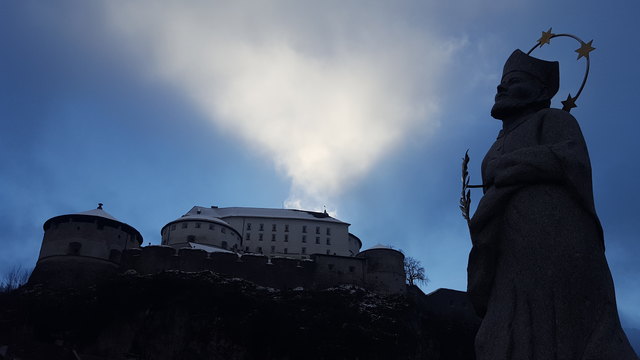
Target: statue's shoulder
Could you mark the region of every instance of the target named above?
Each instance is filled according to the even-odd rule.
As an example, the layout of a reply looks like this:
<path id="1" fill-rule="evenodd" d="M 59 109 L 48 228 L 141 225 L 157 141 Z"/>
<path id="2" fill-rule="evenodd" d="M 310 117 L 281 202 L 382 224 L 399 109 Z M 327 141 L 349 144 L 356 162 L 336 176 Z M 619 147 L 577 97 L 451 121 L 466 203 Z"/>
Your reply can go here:
<path id="1" fill-rule="evenodd" d="M 567 136 L 577 136 L 581 137 L 582 132 L 577 120 L 568 112 L 560 109 L 546 108 L 539 111 L 535 114 L 538 119 L 540 125 L 543 132 L 550 132 L 558 134 L 564 134 Z"/>
<path id="2" fill-rule="evenodd" d="M 535 116 L 545 119 L 556 119 L 559 121 L 563 121 L 576 122 L 577 120 L 568 112 L 560 109 L 552 108 L 545 108 L 538 111 Z"/>
<path id="3" fill-rule="evenodd" d="M 546 108 L 540 110 L 535 114 L 537 118 L 546 123 L 552 122 L 553 123 L 548 125 L 559 126 L 566 126 L 572 128 L 579 127 L 576 118 L 572 116 L 569 112 L 560 109 L 552 108 Z"/>

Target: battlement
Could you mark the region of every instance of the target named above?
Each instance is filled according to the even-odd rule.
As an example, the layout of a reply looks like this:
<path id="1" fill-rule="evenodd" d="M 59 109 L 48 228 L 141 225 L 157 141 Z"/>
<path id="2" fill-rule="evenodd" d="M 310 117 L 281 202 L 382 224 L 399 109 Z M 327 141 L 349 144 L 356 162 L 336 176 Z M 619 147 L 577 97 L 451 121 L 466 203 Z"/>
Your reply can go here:
<path id="1" fill-rule="evenodd" d="M 238 277 L 264 286 L 282 289 L 291 289 L 299 287 L 311 289 L 322 289 L 344 284 L 351 284 L 382 293 L 404 293 L 404 274 L 401 261 L 399 267 L 392 261 L 389 269 L 379 270 L 379 256 L 371 263 L 377 266 L 370 266 L 368 256 L 352 257 L 314 254 L 310 260 L 281 257 L 271 257 L 255 254 L 240 254 L 221 252 L 208 253 L 199 249 L 182 248 L 177 250 L 171 247 L 154 245 L 136 249 L 123 250 L 120 271 L 134 270 L 141 274 L 153 274 L 169 270 L 175 270 L 188 272 L 211 271 L 230 277 Z M 402 273 L 402 278 L 392 275 Z M 398 254 L 389 254 L 393 257 Z"/>

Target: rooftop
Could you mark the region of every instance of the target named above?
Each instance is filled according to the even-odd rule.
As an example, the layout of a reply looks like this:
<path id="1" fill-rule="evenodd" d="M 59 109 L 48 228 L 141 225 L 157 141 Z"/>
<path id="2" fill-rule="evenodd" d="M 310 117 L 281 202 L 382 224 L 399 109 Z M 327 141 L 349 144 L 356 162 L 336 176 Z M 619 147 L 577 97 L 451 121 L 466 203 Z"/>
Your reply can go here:
<path id="1" fill-rule="evenodd" d="M 102 207 L 98 207 L 97 209 L 93 209 L 82 212 L 77 213 L 75 214 L 81 215 L 85 215 L 101 217 L 106 218 L 112 220 L 121 222 L 121 221 L 117 219 L 102 209 Z"/>
<path id="2" fill-rule="evenodd" d="M 329 222 L 350 225 L 332 217 L 327 212 L 320 212 L 292 209 L 257 208 L 241 207 L 231 207 L 227 208 L 209 207 L 194 206 L 186 215 L 191 216 L 203 216 L 223 219 L 227 217 L 245 217 L 268 218 L 274 218 L 293 219 L 319 221 L 325 222 Z"/>
<path id="3" fill-rule="evenodd" d="M 95 217 L 102 218 L 112 221 L 116 222 L 126 230 L 134 234 L 137 238 L 139 243 L 142 243 L 142 236 L 135 228 L 130 225 L 119 220 L 110 214 L 103 210 L 103 203 L 99 203 L 97 208 L 89 210 L 82 212 L 60 215 L 53 217 L 48 220 L 42 225 L 46 232 L 51 221 L 58 221 L 61 219 L 65 219 L 77 217 L 78 215 L 83 216 Z"/>

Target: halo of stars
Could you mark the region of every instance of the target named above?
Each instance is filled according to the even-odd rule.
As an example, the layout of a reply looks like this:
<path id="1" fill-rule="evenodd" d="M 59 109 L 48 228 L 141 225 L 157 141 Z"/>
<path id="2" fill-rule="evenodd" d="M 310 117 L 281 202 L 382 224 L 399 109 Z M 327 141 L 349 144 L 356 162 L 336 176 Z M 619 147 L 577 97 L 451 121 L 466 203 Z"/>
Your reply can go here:
<path id="1" fill-rule="evenodd" d="M 536 48 L 541 47 L 546 44 L 550 44 L 551 39 L 558 37 L 569 37 L 576 40 L 580 43 L 580 47 L 574 51 L 578 54 L 577 60 L 584 57 L 586 60 L 586 71 L 581 85 L 575 96 L 568 95 L 566 100 L 562 101 L 563 109 L 568 112 L 573 108 L 577 107 L 576 102 L 582 91 L 586 83 L 588 77 L 590 66 L 590 52 L 596 49 L 592 46 L 593 40 L 585 42 L 576 36 L 571 34 L 556 34 L 552 33 L 552 27 L 548 31 L 543 31 L 541 36 L 537 41 L 537 42 L 527 53 L 527 55 L 531 54 Z"/>

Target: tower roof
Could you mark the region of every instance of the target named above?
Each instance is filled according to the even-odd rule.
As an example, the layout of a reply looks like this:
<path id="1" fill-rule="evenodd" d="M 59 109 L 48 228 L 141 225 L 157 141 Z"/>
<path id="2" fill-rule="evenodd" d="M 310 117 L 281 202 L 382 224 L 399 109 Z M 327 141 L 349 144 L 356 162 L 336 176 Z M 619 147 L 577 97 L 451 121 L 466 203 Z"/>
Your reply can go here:
<path id="1" fill-rule="evenodd" d="M 103 204 L 99 203 L 97 208 L 81 212 L 62 215 L 56 216 L 49 219 L 42 225 L 45 231 L 48 229 L 51 222 L 57 222 L 68 221 L 68 219 L 81 218 L 100 218 L 104 219 L 108 222 L 112 222 L 115 226 L 119 226 L 125 231 L 132 234 L 138 241 L 141 244 L 143 240 L 142 235 L 132 226 L 117 219 L 103 209 Z"/>
<path id="2" fill-rule="evenodd" d="M 116 221 L 120 221 L 105 211 L 100 207 L 96 209 L 93 209 L 82 212 L 76 213 L 78 215 L 85 215 L 101 217 Z"/>

